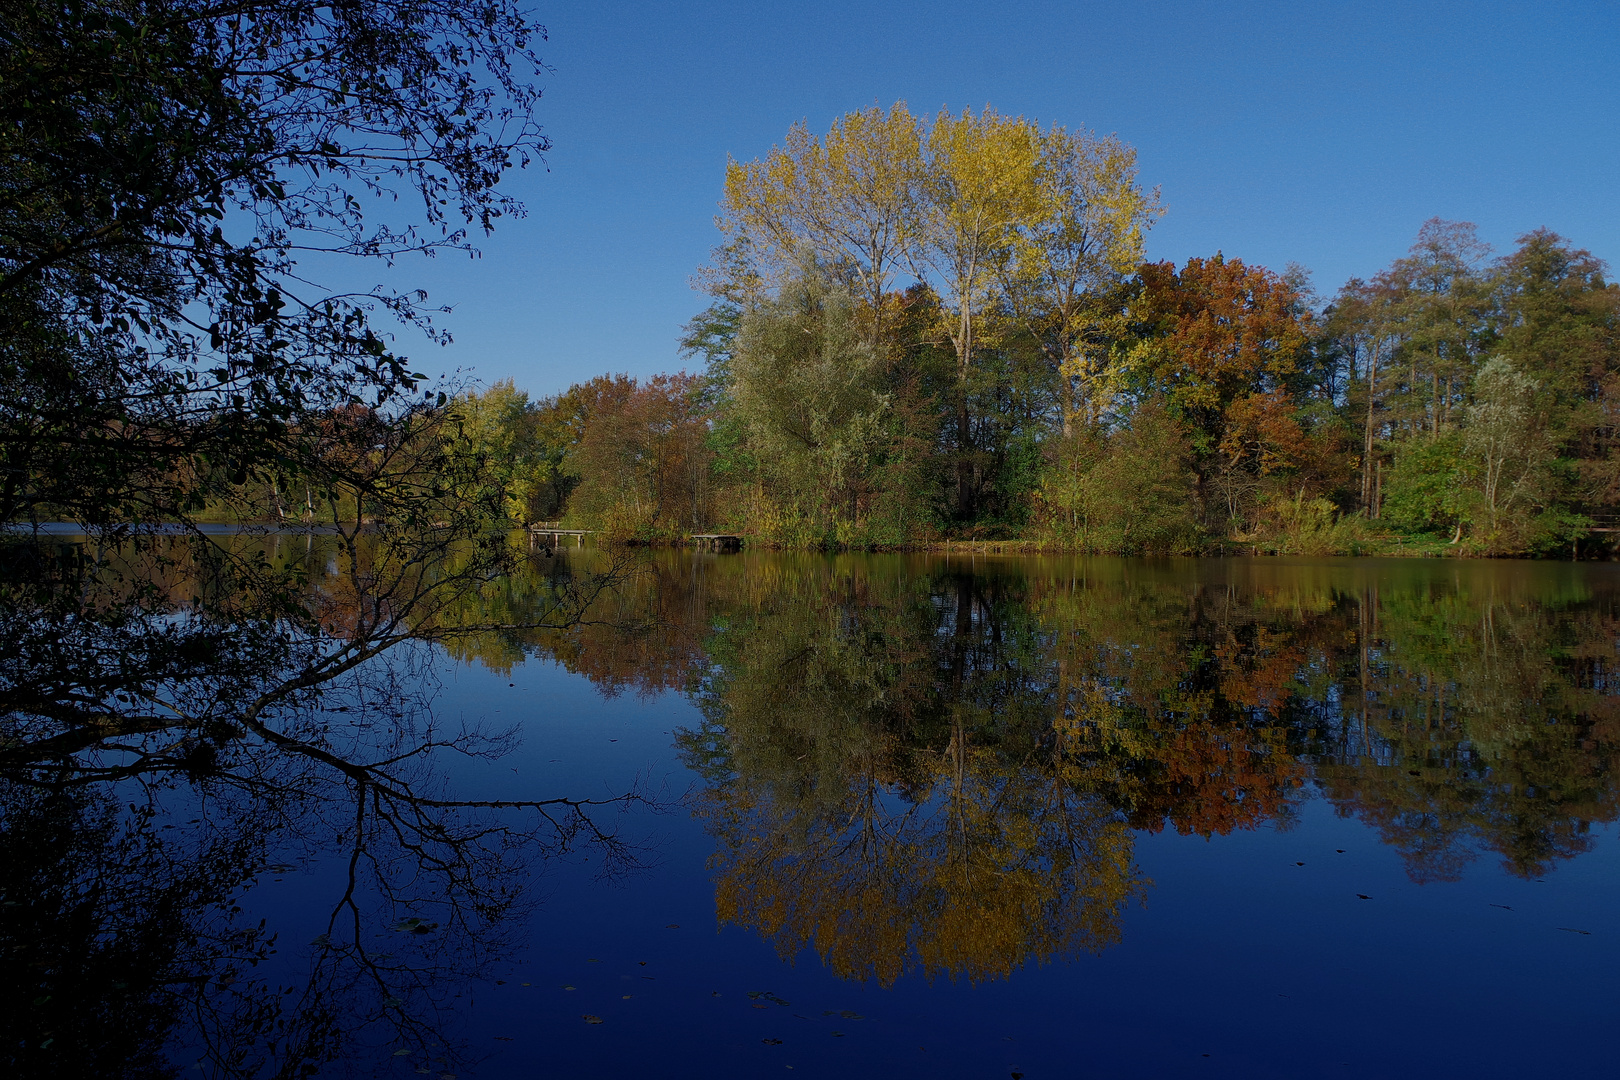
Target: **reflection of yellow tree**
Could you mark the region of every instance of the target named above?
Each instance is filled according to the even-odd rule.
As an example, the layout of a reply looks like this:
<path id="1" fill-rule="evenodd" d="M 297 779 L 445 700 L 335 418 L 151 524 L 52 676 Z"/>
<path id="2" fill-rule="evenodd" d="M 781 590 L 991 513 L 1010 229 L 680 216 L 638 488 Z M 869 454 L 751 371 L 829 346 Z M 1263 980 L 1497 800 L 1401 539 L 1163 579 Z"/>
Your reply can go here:
<path id="1" fill-rule="evenodd" d="M 891 983 L 907 970 L 975 980 L 1002 977 L 1030 960 L 1042 962 L 1104 947 L 1118 939 L 1117 914 L 1139 892 L 1128 829 L 1118 811 L 1074 786 L 1058 755 L 1037 741 L 1045 710 L 1021 682 L 1035 640 L 1023 626 L 985 634 L 985 616 L 998 620 L 1006 605 L 976 593 L 972 579 L 954 579 L 920 591 L 907 574 L 821 573 L 791 582 L 748 620 L 732 625 L 710 645 L 714 667 L 699 698 L 711 720 L 705 731 L 685 735 L 688 757 L 715 781 L 701 799 L 702 812 L 720 847 L 714 859 L 719 917 L 760 932 L 788 957 L 809 946 L 840 975 Z M 935 603 L 941 590 L 953 603 Z"/>
<path id="2" fill-rule="evenodd" d="M 1130 833 L 1108 805 L 1076 793 L 1055 773 L 1023 762 L 1008 762 L 989 750 L 953 749 L 940 757 L 935 789 L 920 802 L 909 802 L 866 776 L 850 776 L 839 800 L 805 807 L 779 797 L 770 785 L 742 782 L 710 791 L 703 810 L 721 847 L 714 859 L 718 918 L 751 928 L 772 942 L 786 959 L 811 946 L 839 976 L 892 983 L 909 969 L 975 980 L 1005 977 L 1030 960 L 1043 962 L 1103 948 L 1119 938 L 1118 914 L 1142 889 L 1133 869 Z"/>

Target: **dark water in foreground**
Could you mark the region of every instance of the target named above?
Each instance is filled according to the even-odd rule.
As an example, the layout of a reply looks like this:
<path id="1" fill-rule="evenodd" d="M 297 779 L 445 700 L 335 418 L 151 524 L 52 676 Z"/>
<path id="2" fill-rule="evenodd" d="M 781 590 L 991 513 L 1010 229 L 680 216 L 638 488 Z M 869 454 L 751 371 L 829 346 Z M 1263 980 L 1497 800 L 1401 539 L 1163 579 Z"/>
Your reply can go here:
<path id="1" fill-rule="evenodd" d="M 474 1077 L 756 1076 L 1131 1077 L 1612 1076 L 1620 982 L 1620 855 L 1615 766 L 1620 730 L 1620 571 L 1605 565 L 1317 560 L 1071 560 L 662 554 L 579 628 L 548 634 L 493 634 L 414 661 L 440 727 L 513 728 L 514 747 L 500 757 L 435 759 L 435 784 L 466 799 L 608 798 L 635 789 L 650 802 L 592 810 L 594 823 L 631 847 L 617 852 L 583 831 L 542 858 L 514 854 L 510 878 L 483 878 L 496 918 L 433 904 L 418 864 L 361 862 L 354 904 L 342 816 L 262 825 L 283 852 L 234 902 L 237 922 L 279 935 L 253 975 L 321 1005 L 343 1051 L 323 1072 Z M 179 1075 L 224 1075 L 194 1037 L 180 1037 Z M 351 927 L 365 962 L 326 955 L 334 926 Z M 177 793 L 163 812 L 180 833 L 207 816 Z M 177 1031 L 204 1031 L 204 1019 L 176 1017 Z"/>

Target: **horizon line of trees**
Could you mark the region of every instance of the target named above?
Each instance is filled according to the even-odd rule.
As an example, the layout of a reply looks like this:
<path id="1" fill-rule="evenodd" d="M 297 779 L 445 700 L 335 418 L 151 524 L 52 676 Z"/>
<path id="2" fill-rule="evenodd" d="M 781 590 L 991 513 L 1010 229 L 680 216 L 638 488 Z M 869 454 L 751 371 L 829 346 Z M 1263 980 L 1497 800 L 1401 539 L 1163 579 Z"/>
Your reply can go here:
<path id="1" fill-rule="evenodd" d="M 725 528 L 774 546 L 882 547 L 947 538 L 1023 538 L 1074 551 L 1189 553 L 1229 544 L 1300 554 L 1352 550 L 1395 532 L 1481 554 L 1556 554 L 1620 522 L 1614 414 L 1620 361 L 1620 293 L 1602 261 L 1545 228 L 1521 236 L 1515 251 L 1495 259 L 1472 223 L 1430 220 L 1389 268 L 1322 298 L 1297 263 L 1280 272 L 1221 254 L 1177 264 L 1146 260 L 1143 237 L 1162 212 L 1157 193 L 1139 183 L 1134 149 L 1117 138 L 972 110 L 920 119 L 900 104 L 846 114 L 821 138 L 800 124 L 762 160 L 728 164 L 715 261 L 699 275 L 713 302 L 684 328 L 681 348 L 705 369 L 642 380 L 603 375 L 534 402 L 508 382 L 458 398 L 454 406 L 507 471 L 510 514 L 518 522 L 567 518 L 623 540 L 678 541 L 688 533 Z"/>

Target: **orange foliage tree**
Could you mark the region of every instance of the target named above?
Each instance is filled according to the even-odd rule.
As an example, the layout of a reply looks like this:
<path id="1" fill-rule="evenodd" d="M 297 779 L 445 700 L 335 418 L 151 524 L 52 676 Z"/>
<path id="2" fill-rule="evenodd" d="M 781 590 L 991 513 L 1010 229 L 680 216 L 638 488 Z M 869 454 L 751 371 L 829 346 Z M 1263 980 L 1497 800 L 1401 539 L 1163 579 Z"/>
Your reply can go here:
<path id="1" fill-rule="evenodd" d="M 1287 384 L 1311 329 L 1311 317 L 1300 309 L 1296 292 L 1288 282 L 1271 271 L 1218 255 L 1210 259 L 1191 258 L 1180 271 L 1168 262 L 1143 265 L 1136 315 L 1148 332 L 1133 358 L 1133 369 L 1141 390 L 1159 396 L 1190 426 L 1196 452 L 1194 467 L 1206 515 L 1223 508 L 1228 519 L 1240 519 L 1260 490 L 1259 480 L 1294 465 L 1305 450 L 1305 434 L 1297 421 Z"/>

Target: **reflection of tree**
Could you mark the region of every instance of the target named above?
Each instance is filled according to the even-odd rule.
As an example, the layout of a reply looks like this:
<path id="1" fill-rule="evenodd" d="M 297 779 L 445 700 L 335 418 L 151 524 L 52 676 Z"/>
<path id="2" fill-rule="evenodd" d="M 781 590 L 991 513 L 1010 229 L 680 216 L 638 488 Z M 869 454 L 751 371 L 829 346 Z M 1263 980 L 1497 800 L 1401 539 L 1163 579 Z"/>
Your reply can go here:
<path id="1" fill-rule="evenodd" d="M 339 1059 L 360 1067 L 396 1055 L 449 1072 L 467 1056 L 451 1037 L 453 996 L 513 945 L 527 869 L 537 861 L 588 842 L 621 867 L 637 852 L 592 819 L 594 803 L 579 801 L 484 802 L 435 797 L 429 744 L 473 749 L 472 738 L 442 739 L 415 722 L 422 716 L 375 678 L 346 687 L 353 734 L 341 759 L 294 748 L 222 760 L 176 784 L 159 769 L 127 773 L 119 787 L 12 779 L 0 791 L 0 972 L 11 1000 L 3 1023 L 10 1062 L 37 1075 L 172 1076 L 174 1062 L 197 1062 L 213 1076 L 302 1075 Z M 307 975 L 290 985 L 268 974 L 271 955 L 303 944 L 276 940 L 274 927 L 242 916 L 241 898 L 258 877 L 301 860 L 345 854 L 345 871 L 322 932 L 310 945 Z M 327 711 L 308 722 L 331 725 L 336 716 Z"/>
<path id="2" fill-rule="evenodd" d="M 37 560 L 6 584 L 17 603 L 1 608 L 0 701 L 0 883 L 26 906 L 0 908 L 0 958 L 21 1005 L 7 1014 L 7 1053 L 39 1074 L 171 1075 L 173 1061 L 201 1061 L 206 1076 L 301 1075 L 329 1060 L 372 1061 L 398 1053 L 414 1064 L 459 1058 L 444 1035 L 452 993 L 505 946 L 527 864 L 587 842 L 622 861 L 636 853 L 597 825 L 590 802 L 556 799 L 493 802 L 457 798 L 441 790 L 439 761 L 448 754 L 495 755 L 508 745 L 502 734 L 445 729 L 430 710 L 432 646 L 472 638 L 562 630 L 616 580 L 617 568 L 527 580 L 528 604 L 516 612 L 487 601 L 507 560 L 501 537 L 480 545 L 357 529 L 333 536 L 211 542 L 194 537 L 107 549 L 69 548 L 43 573 Z M 346 853 L 349 873 L 301 989 L 274 984 L 263 973 L 273 930 L 238 923 L 240 897 L 277 853 L 290 848 L 310 856 Z M 376 949 L 377 930 L 391 928 L 390 948 Z"/>
<path id="3" fill-rule="evenodd" d="M 891 983 L 913 965 L 927 974 L 980 979 L 1005 977 L 1031 959 L 1042 962 L 1102 948 L 1118 939 L 1117 912 L 1140 891 L 1131 866 L 1130 834 L 1107 805 L 1077 795 L 1058 778 L 1006 766 L 987 751 L 948 768 L 926 800 L 913 804 L 863 778 L 854 778 L 841 804 L 804 808 L 743 781 L 705 794 L 701 811 L 721 846 L 714 859 L 719 918 L 756 929 L 788 959 L 808 945 L 839 975 Z"/>
<path id="4" fill-rule="evenodd" d="M 1127 830 L 1115 810 L 1071 786 L 1057 754 L 1033 741 L 1023 713 L 1036 707 L 1018 661 L 1027 638 L 1000 625 L 1005 606 L 976 594 L 971 577 L 948 580 L 949 609 L 899 582 L 839 576 L 778 600 L 755 618 L 730 624 L 715 646 L 716 672 L 701 691 L 709 726 L 682 736 L 686 754 L 714 781 L 699 805 L 721 848 L 715 857 L 719 915 L 760 931 L 787 957 L 810 945 L 840 974 L 891 983 L 912 966 L 932 976 L 1003 977 L 1029 960 L 1046 961 L 1104 947 L 1118 937 L 1117 913 L 1138 891 Z M 941 685 L 961 688 L 954 702 L 940 694 Z"/>
<path id="5" fill-rule="evenodd" d="M 1111 913 L 1134 892 L 1127 827 L 1212 835 L 1292 818 L 1298 799 L 1319 792 L 1397 847 L 1416 880 L 1453 878 L 1481 849 L 1498 852 L 1511 873 L 1536 876 L 1588 847 L 1590 825 L 1616 818 L 1612 757 L 1620 736 L 1614 600 L 1550 569 L 1486 565 L 1439 571 L 1421 565 L 1147 564 L 1111 560 L 992 563 L 973 574 L 946 572 L 938 561 L 788 558 L 703 561 L 701 578 L 670 561 L 644 587 L 643 626 L 658 627 L 623 654 L 629 663 L 662 640 L 673 644 L 653 670 L 685 669 L 706 723 L 680 737 L 684 756 L 708 781 L 698 804 L 719 845 L 715 863 L 721 917 L 757 928 L 788 955 L 810 945 L 841 973 L 891 980 L 909 968 L 980 978 L 1110 941 Z M 603 625 L 592 639 L 599 670 L 613 671 L 615 630 Z"/>
<path id="6" fill-rule="evenodd" d="M 1501 582 L 1482 577 L 1453 590 L 1370 589 L 1345 602 L 1354 643 L 1335 658 L 1348 694 L 1327 716 L 1329 741 L 1314 775 L 1332 800 L 1371 823 L 1403 854 L 1415 879 L 1454 879 L 1479 847 L 1499 853 L 1508 871 L 1525 876 L 1543 875 L 1557 862 L 1590 848 L 1589 825 L 1616 818 L 1613 776 L 1617 731 L 1613 598 L 1551 588 L 1533 591 L 1511 578 Z"/>
<path id="7" fill-rule="evenodd" d="M 165 1076 L 173 1073 L 165 1053 L 172 1028 L 180 1020 L 187 984 L 206 979 L 217 953 L 251 964 L 264 954 L 269 944 L 252 927 L 239 931 L 232 940 L 207 940 L 211 928 L 198 924 L 197 911 L 224 907 L 259 853 L 252 833 L 238 830 L 228 841 L 183 849 L 160 844 L 149 808 L 125 815 L 109 796 L 76 788 L 53 792 L 9 783 L 0 788 L 0 1013 L 10 1075 Z"/>

